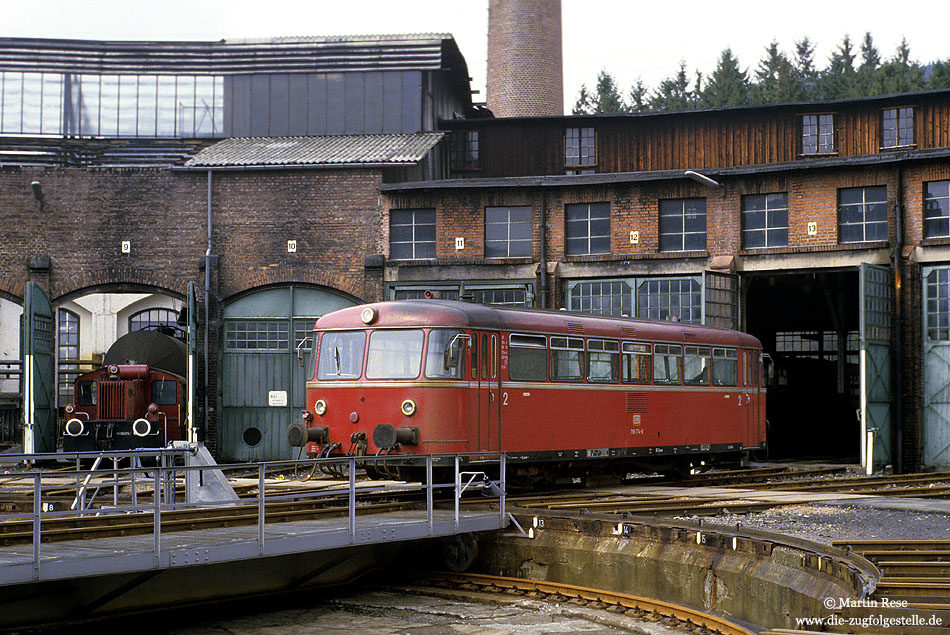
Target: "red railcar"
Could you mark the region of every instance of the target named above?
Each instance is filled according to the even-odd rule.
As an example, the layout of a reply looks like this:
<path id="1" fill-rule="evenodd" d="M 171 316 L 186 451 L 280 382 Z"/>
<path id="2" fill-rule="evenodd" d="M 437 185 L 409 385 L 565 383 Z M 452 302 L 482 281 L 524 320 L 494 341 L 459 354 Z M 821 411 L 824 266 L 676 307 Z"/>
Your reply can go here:
<path id="1" fill-rule="evenodd" d="M 314 361 L 307 386 L 305 424 L 293 424 L 288 432 L 291 445 L 306 446 L 310 456 L 436 454 L 487 451 L 505 451 L 517 473 L 540 476 L 634 470 L 683 471 L 692 463 L 739 457 L 743 451 L 765 447 L 765 389 L 762 380 L 762 351 L 760 341 L 745 333 L 680 323 L 648 321 L 532 309 L 504 308 L 442 300 L 409 300 L 357 306 L 327 314 L 317 321 L 314 331 Z"/>

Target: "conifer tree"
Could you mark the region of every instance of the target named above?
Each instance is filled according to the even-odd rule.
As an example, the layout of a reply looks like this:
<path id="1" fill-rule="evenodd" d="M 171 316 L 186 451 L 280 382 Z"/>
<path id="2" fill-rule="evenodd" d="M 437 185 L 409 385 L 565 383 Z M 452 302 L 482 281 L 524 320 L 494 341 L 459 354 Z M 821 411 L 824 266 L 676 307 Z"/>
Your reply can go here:
<path id="1" fill-rule="evenodd" d="M 796 84 L 794 68 L 786 55 L 779 50 L 777 41 L 773 41 L 766 49 L 766 53 L 755 72 L 756 81 L 753 85 L 752 96 L 752 101 L 759 103 L 784 103 L 793 101 L 800 95 L 800 90 Z"/>
<path id="2" fill-rule="evenodd" d="M 701 91 L 701 97 L 702 105 L 714 108 L 742 105 L 749 102 L 749 83 L 746 71 L 740 70 L 738 61 L 729 47 L 721 52 L 717 66 Z"/>

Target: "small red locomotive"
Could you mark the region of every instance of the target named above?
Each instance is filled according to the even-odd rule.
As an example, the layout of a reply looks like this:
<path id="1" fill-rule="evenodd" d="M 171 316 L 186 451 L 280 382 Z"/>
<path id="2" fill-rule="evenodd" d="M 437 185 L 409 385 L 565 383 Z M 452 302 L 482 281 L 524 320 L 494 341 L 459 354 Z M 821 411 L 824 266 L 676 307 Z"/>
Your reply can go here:
<path id="1" fill-rule="evenodd" d="M 74 401 L 65 407 L 66 420 L 63 438 L 63 452 L 107 451 L 163 448 L 169 441 L 182 439 L 184 431 L 184 344 L 170 336 L 152 331 L 136 331 L 118 339 L 105 355 L 105 367 L 76 377 L 74 384 Z"/>
<path id="2" fill-rule="evenodd" d="M 759 340 L 740 332 L 681 323 L 649 321 L 535 309 L 514 309 L 443 300 L 405 300 L 350 307 L 320 317 L 314 328 L 314 362 L 306 390 L 308 407 L 303 413 L 304 423 L 292 424 L 287 433 L 291 445 L 306 447 L 309 456 L 413 455 L 505 451 L 514 476 L 549 479 L 563 476 L 636 471 L 687 472 L 691 464 L 739 459 L 743 452 L 765 447 L 765 388 L 762 378 L 762 349 Z"/>

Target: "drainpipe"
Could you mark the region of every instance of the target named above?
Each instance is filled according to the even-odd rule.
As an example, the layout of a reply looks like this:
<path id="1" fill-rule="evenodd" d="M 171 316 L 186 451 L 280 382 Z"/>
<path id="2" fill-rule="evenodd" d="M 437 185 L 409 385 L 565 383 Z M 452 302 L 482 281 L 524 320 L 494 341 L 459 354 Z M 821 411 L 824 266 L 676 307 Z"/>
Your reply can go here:
<path id="1" fill-rule="evenodd" d="M 205 256 L 205 306 L 204 353 L 205 357 L 204 362 L 204 430 L 200 436 L 203 440 L 209 428 L 210 419 L 209 406 L 209 341 L 210 319 L 210 276 L 212 245 L 212 185 L 213 181 L 212 170 L 208 169 L 207 174 L 207 248 Z"/>
<path id="2" fill-rule="evenodd" d="M 903 358 L 903 326 L 901 276 L 901 258 L 904 241 L 903 234 L 904 194 L 902 165 L 898 164 L 896 168 L 896 237 L 893 255 L 894 279 L 894 313 L 895 343 L 894 360 L 896 393 L 894 397 L 895 410 L 894 423 L 894 471 L 898 474 L 903 474 L 903 372 L 902 368 Z"/>
<path id="3" fill-rule="evenodd" d="M 540 198 L 540 280 L 541 289 L 540 291 L 541 301 L 541 308 L 548 308 L 548 282 L 546 248 L 546 198 L 544 188 L 539 188 Z"/>

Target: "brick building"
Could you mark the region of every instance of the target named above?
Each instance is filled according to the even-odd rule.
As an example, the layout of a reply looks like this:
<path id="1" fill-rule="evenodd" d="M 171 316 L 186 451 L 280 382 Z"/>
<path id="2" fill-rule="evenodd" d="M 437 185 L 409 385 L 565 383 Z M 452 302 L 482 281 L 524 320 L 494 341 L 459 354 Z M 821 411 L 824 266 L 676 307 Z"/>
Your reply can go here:
<path id="1" fill-rule="evenodd" d="M 385 213 L 381 236 L 406 222 L 434 224 L 434 240 L 431 245 L 384 243 L 386 296 L 413 297 L 425 289 L 490 301 L 732 326 L 759 336 L 773 361 L 769 394 L 772 455 L 841 457 L 864 460 L 873 447 L 872 466 L 894 465 L 904 469 L 950 465 L 950 410 L 944 399 L 947 373 L 945 364 L 950 232 L 950 91 L 851 100 L 642 115 L 518 118 L 442 122 L 462 151 L 453 155 L 452 180 L 383 185 Z"/>
<path id="2" fill-rule="evenodd" d="M 447 162 L 438 121 L 473 114 L 466 64 L 450 35 L 393 35 L 179 43 L 0 39 L 0 220 L 7 229 L 0 244 L 0 336 L 4 360 L 19 357 L 19 315 L 34 293 L 51 298 L 51 311 L 33 319 L 62 388 L 34 434 L 37 449 L 55 448 L 55 407 L 67 404 L 69 379 L 80 371 L 66 359 L 79 356 L 91 364 L 105 352 L 87 334 L 111 320 L 113 333 L 178 321 L 178 309 L 197 295 L 197 348 L 203 360 L 192 405 L 193 428 L 222 458 L 247 460 L 291 457 L 284 432 L 303 406 L 302 373 L 296 359 L 314 319 L 329 310 L 380 297 L 382 269 L 377 255 L 380 184 L 442 177 Z M 140 309 L 132 316 L 124 308 L 104 317 L 102 307 L 129 305 Z M 0 376 L 0 391 L 13 392 L 10 381 Z M 20 423 L 4 419 L 4 432 Z"/>
<path id="3" fill-rule="evenodd" d="M 858 459 L 901 469 L 947 467 L 950 437 L 947 363 L 950 316 L 950 92 L 630 116 L 558 116 L 491 118 L 471 105 L 463 59 L 447 35 L 182 45 L 190 64 L 178 70 L 152 69 L 144 57 L 132 71 L 136 89 L 123 94 L 126 75 L 97 67 L 59 68 L 64 56 L 45 54 L 76 46 L 104 57 L 119 43 L 0 40 L 5 105 L 22 104 L 16 115 L 0 116 L 0 216 L 9 229 L 0 250 L 0 332 L 10 341 L 29 281 L 48 291 L 56 311 L 91 293 L 149 292 L 182 303 L 194 287 L 198 295 L 199 345 L 208 373 L 200 377 L 195 419 L 220 457 L 242 459 L 289 457 L 282 433 L 304 397 L 296 353 L 314 316 L 349 303 L 436 293 L 448 297 L 713 324 L 746 330 L 760 338 L 773 361 L 768 381 L 771 455 Z M 170 89 L 169 75 L 192 92 L 173 124 L 160 116 L 142 129 L 143 99 L 161 113 Z M 341 68 L 332 61 L 365 54 L 366 66 Z M 286 408 L 267 404 L 273 391 L 285 393 Z M 50 90 L 60 97 L 31 102 L 26 96 Z M 271 60 L 281 50 L 296 62 L 289 67 Z M 260 66 L 244 66 L 252 49 L 260 53 Z M 117 99 L 105 99 L 95 86 L 113 87 Z M 56 102 L 71 107 L 51 114 L 43 110 Z"/>

